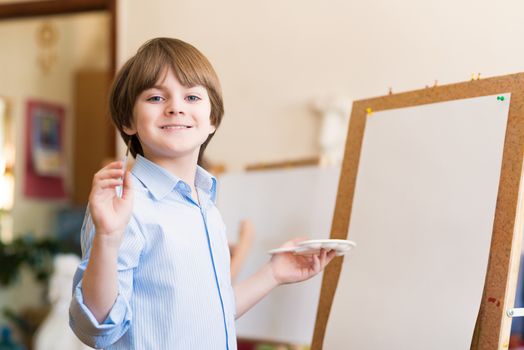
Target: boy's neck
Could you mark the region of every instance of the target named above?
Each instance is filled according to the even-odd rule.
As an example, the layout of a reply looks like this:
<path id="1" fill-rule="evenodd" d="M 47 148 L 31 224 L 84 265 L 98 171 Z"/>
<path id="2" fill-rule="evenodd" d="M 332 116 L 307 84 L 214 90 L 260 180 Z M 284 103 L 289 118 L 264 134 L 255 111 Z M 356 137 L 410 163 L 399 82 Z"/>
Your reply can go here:
<path id="1" fill-rule="evenodd" d="M 185 157 L 181 157 L 169 159 L 164 158 L 160 159 L 153 159 L 146 157 L 151 161 L 155 163 L 163 168 L 173 175 L 187 183 L 191 187 L 193 195 L 195 192 L 195 188 L 194 188 L 198 157 L 198 153 L 196 153 L 196 158 L 195 155 L 190 155 Z"/>

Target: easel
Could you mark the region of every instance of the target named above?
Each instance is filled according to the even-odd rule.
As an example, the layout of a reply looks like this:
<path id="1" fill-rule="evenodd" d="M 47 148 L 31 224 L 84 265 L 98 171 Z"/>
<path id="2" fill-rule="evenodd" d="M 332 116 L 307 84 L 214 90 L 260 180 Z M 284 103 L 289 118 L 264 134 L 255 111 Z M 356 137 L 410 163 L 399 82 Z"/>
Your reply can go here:
<path id="1" fill-rule="evenodd" d="M 502 166 L 488 264 L 483 293 L 474 333 L 472 336 L 471 349 L 477 350 L 498 349 L 507 349 L 511 323 L 511 316 L 517 316 L 522 312 L 513 309 L 521 249 L 524 210 L 523 206 L 524 202 L 522 179 L 522 173 L 524 149 L 524 73 L 479 80 L 443 86 L 436 86 L 416 91 L 357 101 L 353 105 L 349 130 L 331 231 L 331 239 L 347 239 L 346 231 L 350 221 L 362 143 L 368 114 L 378 111 L 506 93 L 512 93 L 503 153 Z M 342 266 L 342 259 L 337 259 L 326 268 L 324 273 L 311 349 L 316 350 L 322 349 L 330 313 Z"/>

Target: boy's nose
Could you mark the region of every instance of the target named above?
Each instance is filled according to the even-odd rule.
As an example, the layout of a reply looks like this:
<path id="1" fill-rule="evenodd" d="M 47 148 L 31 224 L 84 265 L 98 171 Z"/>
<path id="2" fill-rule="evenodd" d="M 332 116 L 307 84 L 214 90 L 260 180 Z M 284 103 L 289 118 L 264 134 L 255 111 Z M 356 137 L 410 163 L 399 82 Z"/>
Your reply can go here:
<path id="1" fill-rule="evenodd" d="M 183 113 L 177 109 L 173 108 L 171 108 L 168 110 L 168 114 L 171 115 L 177 115 Z"/>
<path id="2" fill-rule="evenodd" d="M 178 103 L 171 103 L 166 109 L 166 114 L 170 115 L 170 116 L 182 114 L 184 113 L 183 110 L 182 106 Z"/>

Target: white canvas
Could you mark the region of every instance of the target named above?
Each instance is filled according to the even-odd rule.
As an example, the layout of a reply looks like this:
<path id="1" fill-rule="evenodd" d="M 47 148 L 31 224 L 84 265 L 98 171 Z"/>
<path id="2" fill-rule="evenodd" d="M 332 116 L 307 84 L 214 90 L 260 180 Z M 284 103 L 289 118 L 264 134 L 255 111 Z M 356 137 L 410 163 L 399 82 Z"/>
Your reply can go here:
<path id="1" fill-rule="evenodd" d="M 495 95 L 378 112 L 368 117 L 365 129 L 348 237 L 358 245 L 345 260 L 327 327 L 324 350 L 360 349 L 373 350 L 391 349 L 414 350 L 469 349 L 483 290 L 498 189 L 504 139 L 511 95 L 505 94 L 503 102 Z"/>
<path id="2" fill-rule="evenodd" d="M 310 238 L 328 238 L 334 210 L 340 167 L 305 167 L 301 168 L 225 174 L 219 178 L 218 205 L 228 229 L 228 237 L 231 242 L 237 241 L 238 222 L 244 218 L 252 219 L 256 232 L 256 238 L 247 260 L 239 276 L 239 281 L 254 273 L 269 260 L 268 251 L 297 236 L 306 236 Z M 308 281 L 297 284 L 278 287 L 263 300 L 237 321 L 237 332 L 240 337 L 283 341 L 298 344 L 309 344 L 312 338 L 322 277 L 319 275 Z"/>

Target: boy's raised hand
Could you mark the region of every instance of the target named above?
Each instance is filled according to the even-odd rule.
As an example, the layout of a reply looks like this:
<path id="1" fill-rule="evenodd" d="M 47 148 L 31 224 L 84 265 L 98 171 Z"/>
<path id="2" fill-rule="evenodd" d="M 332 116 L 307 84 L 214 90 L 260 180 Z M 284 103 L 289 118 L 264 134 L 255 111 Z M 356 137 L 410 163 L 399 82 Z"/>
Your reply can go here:
<path id="1" fill-rule="evenodd" d="M 110 236 L 120 240 L 131 216 L 133 204 L 133 192 L 131 186 L 131 174 L 123 169 L 123 161 L 116 161 L 109 164 L 103 168 L 94 175 L 91 192 L 89 198 L 89 210 L 96 228 L 96 234 Z M 122 197 L 118 197 L 116 193 L 116 187 L 123 184 Z"/>
<path id="2" fill-rule="evenodd" d="M 303 281 L 313 277 L 322 271 L 325 267 L 336 255 L 336 251 L 332 250 L 328 251 L 322 248 L 318 254 L 310 255 L 296 255 L 290 252 L 284 253 L 274 254 L 271 259 L 270 264 L 274 278 L 278 284 L 285 284 Z M 281 247 L 288 247 L 296 245 L 299 242 L 304 240 L 304 238 L 297 238 L 287 242 Z"/>

